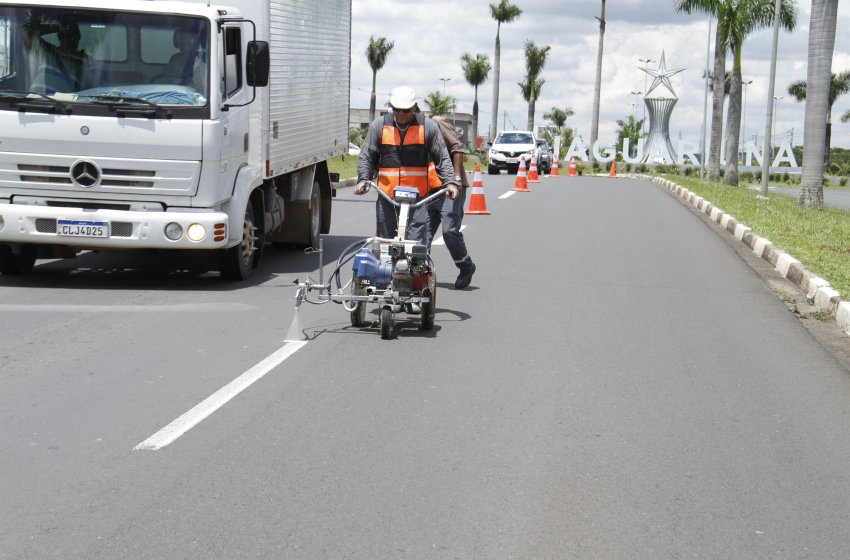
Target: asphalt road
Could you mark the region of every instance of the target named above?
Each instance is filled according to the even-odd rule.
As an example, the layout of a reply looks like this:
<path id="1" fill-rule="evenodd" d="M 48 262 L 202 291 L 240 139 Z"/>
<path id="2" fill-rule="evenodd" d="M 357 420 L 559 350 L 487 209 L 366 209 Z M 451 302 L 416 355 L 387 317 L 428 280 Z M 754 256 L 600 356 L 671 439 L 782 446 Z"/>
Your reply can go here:
<path id="1" fill-rule="evenodd" d="M 513 176 L 484 176 L 488 216 L 467 216 L 465 234 L 478 270 L 469 290 L 451 290 L 455 273 L 445 247 L 435 246 L 439 279 L 436 327 L 430 334 L 403 316 L 396 340 L 382 341 L 375 326 L 356 330 L 338 305 L 304 306 L 298 314 L 307 344 L 285 342 L 293 316 L 293 279 L 318 276 L 316 255 L 270 252 L 256 277 L 244 285 L 224 283 L 198 263 L 102 254 L 41 264 L 29 278 L 0 278 L 0 497 L 0 559 L 420 558 L 666 558 L 846 558 L 850 539 L 850 378 L 718 231 L 667 192 L 640 180 L 581 177 L 543 180 L 528 193 L 512 193 Z M 346 188 L 335 202 L 333 234 L 326 239 L 327 260 L 372 229 L 374 193 L 355 198 Z M 138 447 L 242 374 L 265 370 L 245 389 L 159 449 Z"/>
<path id="2" fill-rule="evenodd" d="M 850 209 L 850 191 L 843 189 L 830 189 L 824 189 L 824 203 L 828 206 L 843 209 Z M 797 198 L 799 195 L 799 187 L 770 187 L 770 191 Z"/>

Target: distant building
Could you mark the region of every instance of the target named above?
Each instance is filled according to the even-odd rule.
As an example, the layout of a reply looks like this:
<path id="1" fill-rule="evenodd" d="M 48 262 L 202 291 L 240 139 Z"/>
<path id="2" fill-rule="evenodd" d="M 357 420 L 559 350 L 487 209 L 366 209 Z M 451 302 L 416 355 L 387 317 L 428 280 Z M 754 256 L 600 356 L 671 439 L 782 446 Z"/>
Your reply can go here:
<path id="1" fill-rule="evenodd" d="M 473 144 L 470 138 L 472 123 L 472 115 L 467 113 L 455 113 L 443 116 L 448 120 L 454 122 L 456 130 L 462 142 L 467 146 Z M 349 128 L 367 129 L 369 125 L 369 109 L 350 108 Z M 376 108 L 376 116 L 380 116 L 389 112 L 384 108 Z M 479 121 L 479 129 L 481 123 Z"/>

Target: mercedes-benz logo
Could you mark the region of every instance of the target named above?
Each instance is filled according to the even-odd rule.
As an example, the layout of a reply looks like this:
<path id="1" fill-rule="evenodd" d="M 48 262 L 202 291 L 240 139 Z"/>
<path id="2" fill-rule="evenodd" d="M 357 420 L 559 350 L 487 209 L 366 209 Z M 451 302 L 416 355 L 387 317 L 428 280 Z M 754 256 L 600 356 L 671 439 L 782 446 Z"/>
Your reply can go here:
<path id="1" fill-rule="evenodd" d="M 74 164 L 71 169 L 71 177 L 75 183 L 82 187 L 92 187 L 100 180 L 100 172 L 96 165 L 89 161 L 79 161 Z"/>

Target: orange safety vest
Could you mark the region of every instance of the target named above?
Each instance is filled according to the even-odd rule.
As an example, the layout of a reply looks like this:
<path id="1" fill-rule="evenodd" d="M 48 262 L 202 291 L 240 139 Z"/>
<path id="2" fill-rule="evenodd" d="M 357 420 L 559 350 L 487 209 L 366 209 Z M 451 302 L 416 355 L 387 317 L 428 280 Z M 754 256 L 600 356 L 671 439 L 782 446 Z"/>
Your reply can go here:
<path id="1" fill-rule="evenodd" d="M 377 172 L 378 186 L 392 197 L 395 186 L 417 187 L 420 196 L 426 196 L 429 190 L 442 187 L 442 182 L 437 174 L 435 165 L 429 158 L 425 141 L 424 116 L 417 114 L 402 137 L 401 132 L 395 125 L 392 114 L 386 114 L 384 118 L 381 141 L 379 149 L 380 153 Z"/>

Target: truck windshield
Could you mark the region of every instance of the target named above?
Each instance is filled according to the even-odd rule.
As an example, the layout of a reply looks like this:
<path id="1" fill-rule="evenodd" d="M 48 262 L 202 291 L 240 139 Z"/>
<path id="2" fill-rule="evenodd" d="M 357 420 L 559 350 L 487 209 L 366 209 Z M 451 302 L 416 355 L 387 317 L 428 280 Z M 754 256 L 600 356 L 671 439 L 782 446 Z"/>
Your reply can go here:
<path id="1" fill-rule="evenodd" d="M 175 109 L 207 106 L 209 95 L 208 48 L 209 22 L 202 18 L 162 14 L 133 13 L 117 11 L 17 6 L 0 6 L 0 91 L 20 93 L 18 97 L 43 99 L 45 95 L 73 107 L 75 112 L 83 105 L 97 106 L 102 110 L 104 99 L 120 105 L 169 106 Z M 0 104 L 0 109 L 14 109 L 13 103 Z M 6 95 L 3 99 L 14 100 L 15 95 Z"/>

